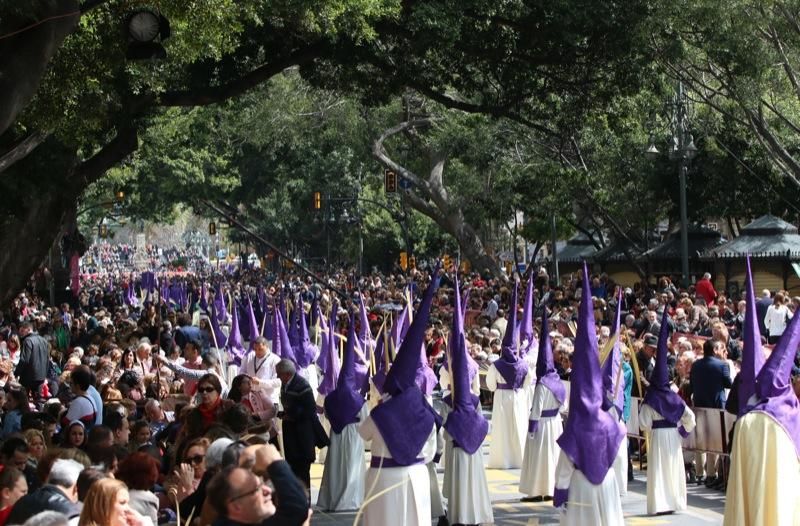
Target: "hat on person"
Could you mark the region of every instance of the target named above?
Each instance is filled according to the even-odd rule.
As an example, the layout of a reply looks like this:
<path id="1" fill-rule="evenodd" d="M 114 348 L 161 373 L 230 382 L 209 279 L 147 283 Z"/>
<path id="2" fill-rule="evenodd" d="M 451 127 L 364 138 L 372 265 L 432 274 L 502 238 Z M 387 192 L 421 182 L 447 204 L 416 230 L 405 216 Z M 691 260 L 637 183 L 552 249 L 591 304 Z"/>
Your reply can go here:
<path id="1" fill-rule="evenodd" d="M 597 485 L 602 483 L 616 459 L 620 444 L 625 436 L 625 428 L 606 411 L 602 411 L 603 388 L 599 362 L 598 344 L 596 338 L 593 306 L 590 294 L 586 294 L 582 300 L 580 306 L 575 348 L 572 358 L 571 386 L 569 400 L 570 413 L 562 434 L 557 441 L 563 453 L 592 484 Z M 584 262 L 583 288 L 589 291 L 588 270 Z M 558 505 L 566 500 L 567 495 L 553 495 Z"/>
<path id="2" fill-rule="evenodd" d="M 222 437 L 217 439 L 209 445 L 205 455 L 206 467 L 210 469 L 220 465 L 222 462 L 223 455 L 225 451 L 234 441 L 230 438 Z"/>
<path id="3" fill-rule="evenodd" d="M 644 342 L 646 346 L 657 347 L 658 345 L 658 337 L 652 334 L 647 334 L 644 338 Z"/>
<path id="4" fill-rule="evenodd" d="M 434 293 L 439 282 L 437 263 L 430 283 L 423 296 L 422 301 L 400 347 L 384 382 L 384 395 L 392 396 L 372 410 L 371 416 L 392 456 L 392 461 L 399 466 L 408 466 L 418 462 L 418 457 L 428 437 L 434 429 L 434 425 L 442 420 L 427 401 L 415 381 L 419 359 L 419 355 L 428 321 Z"/>
<path id="5" fill-rule="evenodd" d="M 748 402 L 755 391 L 756 378 L 764 364 L 766 359 L 762 348 L 759 322 L 756 315 L 757 313 L 754 289 L 749 254 L 746 258 L 746 303 L 745 314 L 742 332 L 742 340 L 740 382 L 738 396 L 739 406 L 737 415 L 742 416 L 746 411 Z M 736 360 L 736 358 L 732 357 L 729 352 L 729 358 Z"/>
<path id="6" fill-rule="evenodd" d="M 463 330 L 463 320 L 461 312 L 461 301 L 454 301 L 453 328 L 450 341 L 450 351 L 451 360 L 449 364 L 451 375 L 451 392 L 449 396 L 450 405 L 453 409 L 444 425 L 455 444 L 467 453 L 472 454 L 479 450 L 488 432 L 489 425 L 480 408 L 478 397 L 473 394 L 470 389 L 471 381 L 469 368 L 470 362 L 474 363 L 467 353 L 465 336 Z M 459 285 L 457 275 L 454 283 L 456 298 L 459 298 Z"/>

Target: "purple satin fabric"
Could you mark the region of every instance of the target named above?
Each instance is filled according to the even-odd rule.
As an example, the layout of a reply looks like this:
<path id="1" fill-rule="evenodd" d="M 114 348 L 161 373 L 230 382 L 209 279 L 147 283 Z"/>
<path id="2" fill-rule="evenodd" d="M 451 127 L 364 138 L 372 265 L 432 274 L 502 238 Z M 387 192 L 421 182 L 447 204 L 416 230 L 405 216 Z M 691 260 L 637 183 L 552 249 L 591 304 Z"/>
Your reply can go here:
<path id="1" fill-rule="evenodd" d="M 416 458 L 414 463 L 408 464 L 401 464 L 397 462 L 392 458 L 386 457 L 372 457 L 370 461 L 370 468 L 389 468 L 406 467 L 410 465 L 416 465 L 424 463 L 424 458 Z"/>
<path id="2" fill-rule="evenodd" d="M 344 429 L 348 425 L 359 421 L 359 414 L 365 401 L 361 395 L 348 387 L 342 386 L 330 392 L 326 397 L 324 401 L 324 406 L 326 415 L 331 424 L 331 428 L 335 433 L 340 434 Z"/>
<path id="3" fill-rule="evenodd" d="M 460 448 L 469 454 L 473 454 L 480 449 L 488 432 L 489 424 L 480 411 L 473 406 L 472 408 L 459 407 L 449 414 L 444 423 L 444 427 L 454 440 L 454 445 Z"/>
<path id="4" fill-rule="evenodd" d="M 523 384 L 528 373 L 528 367 L 526 363 L 520 360 L 511 362 L 502 357 L 492 363 L 498 372 L 508 385 L 510 389 L 519 389 Z"/>
<path id="5" fill-rule="evenodd" d="M 566 399 L 566 387 L 558 375 L 558 374 L 554 372 L 549 372 L 544 376 L 538 379 L 537 382 L 549 390 L 554 396 L 560 405 L 562 405 Z"/>
<path id="6" fill-rule="evenodd" d="M 405 389 L 386 401 L 381 403 L 372 410 L 371 416 L 393 458 L 399 465 L 404 466 L 414 464 L 426 441 L 436 424 L 433 410 L 425 399 L 423 393 L 417 388 L 413 387 Z"/>

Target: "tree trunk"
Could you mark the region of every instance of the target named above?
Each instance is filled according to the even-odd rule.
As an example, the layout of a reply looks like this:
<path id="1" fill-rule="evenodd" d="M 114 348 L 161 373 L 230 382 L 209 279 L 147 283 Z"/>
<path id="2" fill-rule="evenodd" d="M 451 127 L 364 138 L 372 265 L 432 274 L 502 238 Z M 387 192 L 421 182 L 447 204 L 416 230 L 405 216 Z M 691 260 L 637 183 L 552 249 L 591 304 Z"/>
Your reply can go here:
<path id="1" fill-rule="evenodd" d="M 4 35 L 20 31 L 0 41 L 0 93 L 3 93 L 3 102 L 0 106 L 0 135 L 14 122 L 16 117 L 26 106 L 37 90 L 42 77 L 50 60 L 68 35 L 74 31 L 77 26 L 80 15 L 77 0 L 28 0 L 25 10 L 29 15 L 12 14 L 0 13 L 0 34 Z"/>
<path id="2" fill-rule="evenodd" d="M 104 174 L 109 168 L 122 160 L 139 146 L 135 128 L 122 128 L 114 138 L 89 159 L 80 164 L 75 150 L 68 148 L 51 138 L 27 157 L 13 165 L 0 180 L 0 195 L 20 196 L 7 202 L 4 215 L 0 219 L 0 245 L 3 249 L 0 253 L 0 308 L 7 308 L 17 294 L 21 291 L 59 236 L 64 219 L 73 214 L 79 197 L 88 186 Z"/>

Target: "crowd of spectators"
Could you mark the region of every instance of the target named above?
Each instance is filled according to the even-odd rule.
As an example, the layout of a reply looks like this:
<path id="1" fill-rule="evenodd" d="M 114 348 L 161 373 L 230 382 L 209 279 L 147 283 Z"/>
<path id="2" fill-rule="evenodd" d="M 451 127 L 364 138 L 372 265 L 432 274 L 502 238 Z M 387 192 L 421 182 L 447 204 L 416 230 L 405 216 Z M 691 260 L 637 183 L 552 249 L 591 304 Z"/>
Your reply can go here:
<path id="1" fill-rule="evenodd" d="M 208 258 L 204 255 L 201 247 L 194 245 L 183 247 L 172 246 L 168 247 L 161 247 L 155 244 L 148 244 L 140 249 L 132 245 L 124 243 L 110 243 L 106 241 L 102 241 L 91 244 L 81 260 L 82 273 L 93 275 L 118 274 L 146 268 L 156 270 L 183 270 L 200 271 L 208 265 Z"/>
<path id="2" fill-rule="evenodd" d="M 18 296 L 5 316 L 0 312 L 0 388 L 4 410 L 0 430 L 0 524 L 22 524 L 44 509 L 82 524 L 154 524 L 195 519 L 201 524 L 303 524 L 309 517 L 308 487 L 293 474 L 276 449 L 278 402 L 256 396 L 264 381 L 228 365 L 225 353 L 218 353 L 208 311 L 201 311 L 200 291 L 208 291 L 206 302 L 213 304 L 216 291 L 245 311 L 248 298 L 256 302 L 259 320 L 269 307 L 260 304 L 260 287 L 271 306 L 283 290 L 301 296 L 309 305 L 316 299 L 325 313 L 334 300 L 341 302 L 341 332 L 347 324 L 347 310 L 365 306 L 373 337 L 387 318 L 402 309 L 408 298 L 420 296 L 413 275 L 371 275 L 360 278 L 332 272 L 322 284 L 295 276 L 276 276 L 259 269 L 239 269 L 229 276 L 188 274 L 179 278 L 188 291 L 191 305 L 183 312 L 175 303 L 155 296 L 152 302 L 130 304 L 126 290 L 133 286 L 141 297 L 140 283 L 129 275 L 91 278 L 74 302 L 51 307 L 30 291 Z M 707 275 L 687 290 L 680 290 L 666 276 L 651 286 L 621 287 L 604 275 L 592 276 L 590 291 L 582 291 L 578 275 L 567 275 L 555 286 L 543 269 L 524 278 L 534 280 L 536 333 L 551 338 L 558 371 L 564 381 L 570 378 L 578 302 L 588 292 L 594 299 L 598 338 L 603 345 L 612 336 L 610 328 L 619 301 L 626 358 L 635 368 L 634 397 L 645 392 L 653 366 L 658 332 L 665 315 L 671 332 L 669 365 L 673 388 L 693 407 L 725 408 L 739 367 L 744 301 L 715 292 Z M 509 305 L 513 282 L 472 272 L 458 277 L 469 296 L 465 327 L 471 356 L 484 371 L 498 357 L 510 309 L 521 309 L 521 305 Z M 453 274 L 444 274 L 424 341 L 430 366 L 437 372 L 445 356 L 453 310 Z M 758 303 L 766 350 L 800 303 L 784 291 L 762 291 Z M 687 478 L 723 488 L 721 459 L 687 454 Z M 540 328 L 538 312 L 547 307 L 551 326 Z M 481 400 L 490 406 L 492 396 L 486 391 Z M 312 324 L 312 342 L 320 337 Z M 157 271 L 160 280 L 171 278 Z"/>

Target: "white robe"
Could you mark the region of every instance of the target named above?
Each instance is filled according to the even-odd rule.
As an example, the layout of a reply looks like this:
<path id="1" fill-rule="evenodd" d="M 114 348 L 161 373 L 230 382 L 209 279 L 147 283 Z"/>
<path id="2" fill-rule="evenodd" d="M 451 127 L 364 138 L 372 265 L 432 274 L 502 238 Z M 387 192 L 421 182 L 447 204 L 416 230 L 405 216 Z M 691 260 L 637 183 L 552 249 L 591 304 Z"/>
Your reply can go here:
<path id="1" fill-rule="evenodd" d="M 442 493 L 447 502 L 449 523 L 454 524 L 490 524 L 494 522 L 493 514 L 484 465 L 482 448 L 470 455 L 462 449 L 453 446 L 453 438 L 444 430 L 446 461 L 442 489 Z"/>
<path id="2" fill-rule="evenodd" d="M 543 385 L 539 384 L 535 388 L 535 393 L 529 419 L 538 421 L 538 426 L 536 432 L 527 434 L 519 487 L 520 492 L 529 496 L 552 496 L 555 485 L 555 471 L 559 456 L 561 450 L 556 441 L 563 431 L 562 416 L 558 414 L 552 417 L 541 418 L 542 412 L 546 410 L 560 409 L 561 405 L 550 390 Z"/>
<path id="3" fill-rule="evenodd" d="M 491 438 L 489 454 L 488 468 L 501 469 L 516 469 L 522 466 L 524 449 L 528 426 L 528 391 L 531 380 L 530 372 L 526 377 L 525 381 L 519 389 L 498 389 L 496 384 L 506 382 L 492 363 L 488 370 L 486 378 L 487 389 L 494 392 L 491 426 Z"/>
<path id="4" fill-rule="evenodd" d="M 682 450 L 681 436 L 676 428 L 666 428 L 652 429 L 653 421 L 663 420 L 662 416 L 647 404 L 641 404 L 639 412 L 639 426 L 646 432 L 650 431 L 650 435 L 647 468 L 647 514 L 653 514 L 672 511 L 681 511 L 687 509 L 687 501 L 686 478 Z M 686 406 L 678 426 L 682 425 L 687 432 L 691 432 L 695 426 L 695 414 Z"/>
<path id="5" fill-rule="evenodd" d="M 566 508 L 561 511 L 560 522 L 561 526 L 620 526 L 624 524 L 624 520 L 617 482 L 612 469 L 608 471 L 601 485 L 595 485 L 590 482 L 581 471 L 576 469 L 574 465 L 567 455 L 562 452 L 559 457 L 556 472 L 556 488 L 569 488 L 569 493 Z"/>
<path id="6" fill-rule="evenodd" d="M 727 490 L 723 526 L 800 526 L 800 462 L 793 442 L 784 429 L 769 415 L 763 412 L 753 411 L 738 419 L 734 432 L 731 467 Z"/>
<path id="7" fill-rule="evenodd" d="M 431 517 L 435 519 L 446 514 L 445 507 L 443 501 L 443 496 L 438 482 L 437 471 L 437 463 L 433 459 L 425 465 L 428 471 L 430 486 Z M 436 434 L 436 453 L 434 458 L 442 456 L 444 447 L 443 428 L 440 428 Z"/>
<path id="8" fill-rule="evenodd" d="M 364 442 L 358 431 L 359 423 L 364 421 L 369 413 L 364 403 L 359 414 L 359 422 L 349 424 L 339 433 L 331 432 L 330 437 L 330 443 L 322 477 L 317 504 L 323 511 L 340 511 L 355 510 L 360 507 L 364 496 L 366 469 L 364 458 Z"/>
<path id="9" fill-rule="evenodd" d="M 328 437 L 331 435 L 330 423 L 327 418 L 324 412 L 318 414 L 319 420 Z M 325 464 L 327 454 L 329 447 L 317 449 L 317 456 L 316 463 L 321 464 Z M 317 408 L 324 408 L 325 395 L 317 392 L 316 401 Z"/>
<path id="10" fill-rule="evenodd" d="M 620 491 L 620 495 L 623 496 L 627 495 L 628 479 L 628 443 L 627 435 L 625 435 L 622 440 L 616 458 L 614 462 L 613 467 Z M 615 419 L 619 421 L 619 417 L 617 414 L 616 408 L 612 407 L 609 412 Z"/>
<path id="11" fill-rule="evenodd" d="M 436 427 L 432 426 L 431 431 L 420 454 L 425 463 L 404 467 L 382 468 L 368 468 L 365 486 L 365 497 L 362 507 L 362 526 L 392 526 L 421 525 L 430 523 L 431 517 L 430 490 L 429 475 L 425 464 L 433 459 L 436 449 Z M 371 416 L 368 416 L 359 428 L 359 433 L 365 441 L 371 442 L 371 452 L 374 457 L 393 458 Z"/>

